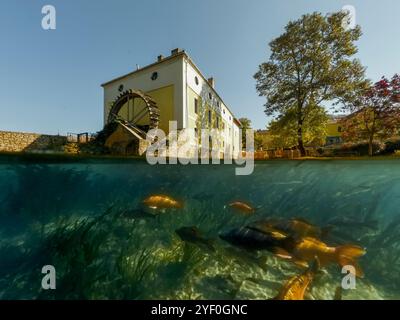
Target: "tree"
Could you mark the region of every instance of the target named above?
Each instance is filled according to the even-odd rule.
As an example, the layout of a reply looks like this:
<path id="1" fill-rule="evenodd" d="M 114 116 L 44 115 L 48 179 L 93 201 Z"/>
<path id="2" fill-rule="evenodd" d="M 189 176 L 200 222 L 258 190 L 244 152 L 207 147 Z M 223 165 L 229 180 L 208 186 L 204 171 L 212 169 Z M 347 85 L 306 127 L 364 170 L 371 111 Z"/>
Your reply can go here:
<path id="1" fill-rule="evenodd" d="M 254 134 L 254 142 L 255 150 L 266 150 L 270 147 L 272 146 L 271 139 L 272 141 L 272 137 L 270 134 L 267 130 L 256 130 Z"/>
<path id="2" fill-rule="evenodd" d="M 296 146 L 298 142 L 297 139 L 297 123 L 296 110 L 293 108 L 292 110 L 288 110 L 286 113 L 281 115 L 274 120 L 270 122 L 268 129 L 271 135 L 273 136 L 272 143 L 275 147 L 282 148 L 290 148 Z M 310 114 L 304 121 L 302 127 L 303 141 L 304 145 L 320 146 L 325 143 L 326 135 L 326 125 L 329 119 L 328 115 L 324 107 L 314 106 L 314 108 L 310 108 Z"/>
<path id="3" fill-rule="evenodd" d="M 343 134 L 344 139 L 352 141 L 368 140 L 368 155 L 373 156 L 373 142 L 375 138 L 384 139 L 390 137 L 398 131 L 400 123 L 400 76 L 395 74 L 390 81 L 384 77 L 364 91 L 353 103 L 345 105 L 344 109 L 352 113 L 343 120 L 344 133 Z"/>
<path id="4" fill-rule="evenodd" d="M 250 119 L 246 118 L 239 118 L 239 120 L 242 126 L 241 128 L 242 130 L 242 147 L 245 148 L 246 146 L 246 130 L 252 128 L 251 121 Z"/>
<path id="5" fill-rule="evenodd" d="M 304 126 L 316 106 L 321 106 L 322 102 L 332 102 L 333 104 L 352 99 L 353 93 L 365 88 L 367 83 L 364 79 L 364 68 L 357 59 L 351 59 L 358 50 L 354 43 L 361 35 L 361 30 L 359 26 L 353 29 L 345 30 L 342 25 L 342 21 L 348 17 L 342 11 L 324 16 L 318 13 L 304 15 L 298 20 L 288 23 L 283 34 L 270 43 L 271 54 L 269 60 L 259 66 L 259 70 L 254 76 L 257 82 L 256 87 L 259 95 L 266 97 L 265 114 L 275 116 L 284 116 L 290 113 L 294 113 L 295 121 L 295 136 L 301 155 L 305 156 L 304 141 Z"/>

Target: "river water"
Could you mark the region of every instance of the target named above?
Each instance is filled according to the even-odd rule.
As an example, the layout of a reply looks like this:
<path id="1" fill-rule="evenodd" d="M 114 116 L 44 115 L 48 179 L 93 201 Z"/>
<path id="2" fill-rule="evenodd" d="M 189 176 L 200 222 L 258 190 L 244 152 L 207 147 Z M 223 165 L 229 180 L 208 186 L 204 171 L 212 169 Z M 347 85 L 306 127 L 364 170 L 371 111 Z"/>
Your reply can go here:
<path id="1" fill-rule="evenodd" d="M 367 253 L 358 261 L 365 273 L 364 278 L 356 280 L 356 289 L 343 290 L 342 299 L 400 299 L 400 162 L 396 160 L 334 160 L 276 161 L 256 162 L 253 175 L 236 177 L 233 165 L 149 165 L 145 161 L 132 159 L 68 160 L 3 156 L 0 160 L 0 299 L 266 299 L 274 297 L 288 278 L 303 271 L 299 267 L 266 251 L 253 251 L 234 247 L 219 238 L 219 234 L 266 217 L 301 218 L 321 227 L 334 225 L 327 243 L 331 246 L 351 243 L 364 247 Z M 306 299 L 332 299 L 344 276 L 338 266 L 332 265 L 319 271 L 306 295 Z M 152 194 L 166 194 L 182 202 L 183 208 L 157 212 L 133 211 L 141 207 L 142 200 Z M 195 226 L 201 233 L 201 237 L 212 243 L 215 250 L 207 250 L 200 245 L 183 241 L 175 232 L 179 227 Z M 41 271 L 44 265 L 53 265 L 57 275 L 57 290 L 43 290 L 41 286 L 43 275 Z M 247 201 L 256 208 L 255 214 L 245 215 L 232 211 L 226 205 L 235 200 Z M 128 213 L 141 212 L 142 216 Z"/>

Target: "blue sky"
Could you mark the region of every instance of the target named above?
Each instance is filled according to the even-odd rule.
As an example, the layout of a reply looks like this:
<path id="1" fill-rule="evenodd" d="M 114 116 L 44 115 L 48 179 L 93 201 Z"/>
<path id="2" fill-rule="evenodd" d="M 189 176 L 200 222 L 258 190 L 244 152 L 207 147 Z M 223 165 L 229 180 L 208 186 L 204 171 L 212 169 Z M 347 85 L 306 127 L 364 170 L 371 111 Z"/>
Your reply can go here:
<path id="1" fill-rule="evenodd" d="M 143 66 L 154 61 L 159 53 L 167 55 L 172 48 L 179 47 L 187 51 L 206 76 L 215 76 L 217 91 L 238 117 L 247 117 L 251 119 L 255 128 L 264 128 L 269 121 L 263 112 L 263 98 L 258 97 L 253 76 L 259 64 L 269 56 L 268 43 L 282 33 L 284 27 L 289 20 L 299 18 L 302 14 L 317 11 L 325 13 L 339 10 L 345 5 L 353 5 L 356 9 L 356 18 L 363 31 L 358 56 L 367 68 L 367 76 L 374 80 L 400 72 L 400 49 L 398 15 L 400 11 L 400 0 L 362 0 L 358 1 L 314 0 L 136 0 L 91 1 L 63 0 L 30 1 L 18 0 L 1 0 L 0 8 L 0 130 L 6 130 L 62 134 L 69 132 L 96 132 L 102 128 L 102 90 L 100 84 L 115 77 L 134 70 L 136 64 Z M 42 5 L 53 4 L 57 11 L 57 30 L 45 31 L 41 28 Z"/>

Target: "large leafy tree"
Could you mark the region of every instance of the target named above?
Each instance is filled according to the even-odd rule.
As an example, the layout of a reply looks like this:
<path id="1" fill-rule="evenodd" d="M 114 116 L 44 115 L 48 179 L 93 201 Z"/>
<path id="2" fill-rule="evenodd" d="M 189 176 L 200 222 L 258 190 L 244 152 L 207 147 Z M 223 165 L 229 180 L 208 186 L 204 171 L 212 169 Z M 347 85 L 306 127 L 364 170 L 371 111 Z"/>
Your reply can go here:
<path id="1" fill-rule="evenodd" d="M 305 156 L 304 141 L 304 125 L 312 115 L 316 106 L 321 106 L 323 102 L 336 103 L 352 99 L 354 93 L 367 85 L 364 79 L 364 68 L 357 59 L 352 58 L 358 50 L 354 43 L 362 34 L 359 26 L 353 29 L 347 30 L 342 26 L 342 21 L 347 18 L 345 13 L 339 12 L 324 16 L 318 13 L 304 15 L 298 20 L 288 23 L 283 34 L 270 43 L 271 55 L 267 62 L 261 64 L 258 71 L 254 76 L 257 82 L 256 87 L 259 95 L 266 97 L 265 110 L 266 115 L 283 117 L 289 113 L 294 113 L 295 121 L 295 136 L 300 153 Z"/>
<path id="2" fill-rule="evenodd" d="M 343 136 L 346 140 L 353 141 L 367 140 L 369 147 L 368 153 L 371 157 L 373 154 L 373 142 L 375 138 L 382 139 L 387 138 L 395 134 L 399 130 L 400 122 L 400 76 L 395 74 L 390 81 L 384 77 L 366 90 L 352 103 L 345 105 L 345 110 L 350 111 L 350 115 L 343 120 L 344 130 Z"/>
<path id="3" fill-rule="evenodd" d="M 297 117 L 295 108 L 293 108 L 269 123 L 268 130 L 272 138 L 272 144 L 274 147 L 283 148 L 297 146 Z M 324 107 L 314 106 L 312 109 L 310 106 L 310 115 L 304 119 L 302 127 L 303 143 L 306 145 L 319 146 L 325 143 L 326 135 L 326 125 L 329 119 L 328 115 Z"/>

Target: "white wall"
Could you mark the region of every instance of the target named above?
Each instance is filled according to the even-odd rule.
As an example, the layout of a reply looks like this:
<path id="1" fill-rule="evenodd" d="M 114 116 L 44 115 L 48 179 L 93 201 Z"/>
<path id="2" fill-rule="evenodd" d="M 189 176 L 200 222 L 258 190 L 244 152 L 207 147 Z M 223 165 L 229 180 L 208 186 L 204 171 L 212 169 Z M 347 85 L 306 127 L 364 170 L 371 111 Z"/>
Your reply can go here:
<path id="1" fill-rule="evenodd" d="M 226 124 L 225 129 L 222 133 L 223 138 L 225 142 L 230 144 L 231 148 L 231 154 L 233 151 L 233 146 L 235 146 L 235 150 L 239 149 L 238 142 L 239 144 L 239 135 L 238 133 L 235 139 L 234 131 L 238 131 L 239 129 L 233 120 L 234 116 L 223 102 L 214 91 L 214 90 L 210 85 L 185 58 L 184 67 L 184 77 L 186 84 L 190 88 L 213 108 L 216 113 L 219 114 Z M 208 95 L 211 91 L 212 96 L 212 100 L 210 100 Z M 195 77 L 197 77 L 199 81 L 197 85 L 195 81 Z M 186 108 L 186 112 L 187 118 L 191 117 L 188 113 Z M 185 105 L 187 106 L 187 101 L 184 101 Z M 187 97 L 186 91 L 184 96 Z M 197 120 L 194 117 L 193 120 Z M 218 101 L 219 103 L 219 108 L 218 105 Z"/>

